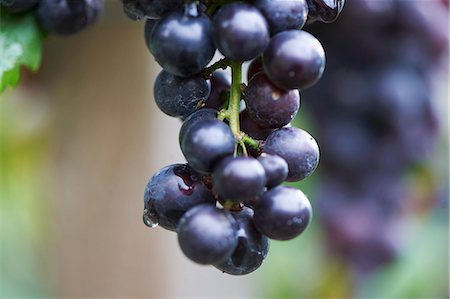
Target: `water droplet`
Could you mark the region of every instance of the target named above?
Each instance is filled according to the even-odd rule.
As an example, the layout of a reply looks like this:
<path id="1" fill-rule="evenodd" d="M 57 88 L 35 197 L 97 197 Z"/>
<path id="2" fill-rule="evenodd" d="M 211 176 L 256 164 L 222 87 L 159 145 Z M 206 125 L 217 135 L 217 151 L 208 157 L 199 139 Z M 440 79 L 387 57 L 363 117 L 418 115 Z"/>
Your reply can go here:
<path id="1" fill-rule="evenodd" d="M 155 216 L 151 214 L 149 210 L 145 208 L 143 214 L 143 221 L 145 225 L 151 228 L 154 228 L 159 225 L 158 221 Z"/>

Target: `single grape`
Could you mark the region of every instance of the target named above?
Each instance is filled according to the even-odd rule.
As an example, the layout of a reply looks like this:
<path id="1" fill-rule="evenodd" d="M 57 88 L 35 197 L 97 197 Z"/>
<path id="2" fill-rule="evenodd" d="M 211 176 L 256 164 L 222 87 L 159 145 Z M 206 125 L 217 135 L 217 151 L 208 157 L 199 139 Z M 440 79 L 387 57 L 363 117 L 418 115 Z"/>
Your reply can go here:
<path id="1" fill-rule="evenodd" d="M 235 138 L 228 125 L 217 119 L 205 119 L 195 122 L 186 132 L 180 144 L 181 149 L 186 159 L 191 167 L 200 172 L 205 173 L 211 172 L 215 164 L 223 157 L 233 154 L 235 145 Z"/>
<path id="2" fill-rule="evenodd" d="M 220 110 L 224 105 L 226 101 L 226 97 L 224 97 L 224 93 L 229 92 L 231 84 L 231 77 L 229 72 L 221 70 L 213 72 L 210 80 L 211 86 L 211 91 L 209 96 L 206 102 L 204 107 L 209 108 Z"/>
<path id="3" fill-rule="evenodd" d="M 208 188 L 204 184 L 202 180 L 202 176 L 187 165 L 179 164 L 174 164 L 163 168 L 153 175 L 146 186 L 144 198 L 145 208 L 148 214 L 152 216 L 152 219 L 168 230 L 175 230 L 179 220 L 186 211 L 195 206 L 201 204 L 209 204 L 214 206 L 215 202 L 215 198 Z"/>
<path id="4" fill-rule="evenodd" d="M 81 0 L 77 1 L 65 0 L 41 0 L 36 11 L 37 18 L 41 26 L 47 31 L 53 34 L 65 35 L 69 35 L 77 33 L 96 21 L 103 9 L 103 0 Z"/>
<path id="5" fill-rule="evenodd" d="M 212 176 L 214 189 L 222 198 L 232 200 L 236 202 L 244 201 L 263 192 L 266 182 L 265 172 L 263 166 L 255 158 L 240 156 L 236 157 L 230 156 L 221 160 L 214 169 Z"/>
<path id="6" fill-rule="evenodd" d="M 257 158 L 265 170 L 266 178 L 266 185 L 268 188 L 272 188 L 282 183 L 287 178 L 288 174 L 288 165 L 286 161 L 282 158 L 278 156 L 274 155 L 270 155 L 265 153 L 263 153 Z"/>
<path id="7" fill-rule="evenodd" d="M 156 103 L 161 110 L 161 111 L 170 116 L 177 117 L 186 117 L 196 111 L 199 106 L 199 101 L 205 101 L 209 95 L 210 89 L 205 79 L 200 74 L 185 78 L 174 75 L 166 71 L 162 70 L 155 80 L 154 87 L 154 96 Z"/>
<path id="8" fill-rule="evenodd" d="M 256 0 L 254 4 L 262 13 L 266 19 L 269 25 L 270 33 L 273 35 L 279 32 L 291 29 L 301 29 L 306 22 L 308 14 L 308 5 L 306 0 Z"/>
<path id="9" fill-rule="evenodd" d="M 308 32 L 296 30 L 289 30 L 276 34 L 272 39 L 264 52 L 263 61 L 265 72 L 272 82 L 279 86 L 280 88 L 289 89 L 305 88 L 314 85 L 321 77 L 325 67 L 325 54 L 321 44 L 317 39 Z"/>
<path id="10" fill-rule="evenodd" d="M 130 19 L 135 20 L 140 20 L 146 18 L 154 19 L 158 19 L 171 10 L 180 9 L 182 8 L 183 2 L 182 0 L 166 0 L 162 1 L 158 0 L 122 0 L 123 4 L 123 9 L 125 13 Z"/>
<path id="11" fill-rule="evenodd" d="M 179 134 L 179 141 L 180 145 L 186 133 L 192 126 L 192 125 L 198 121 L 206 119 L 216 119 L 218 111 L 210 108 L 205 108 L 197 111 L 190 115 L 184 120 L 183 124 L 180 129 Z"/>
<path id="12" fill-rule="evenodd" d="M 4 8 L 9 12 L 14 13 L 21 13 L 32 9 L 39 1 L 40 0 L 0 0 L 0 6 Z"/>
<path id="13" fill-rule="evenodd" d="M 325 23 L 329 23 L 333 22 L 337 19 L 343 8 L 346 0 L 306 0 L 308 4 L 308 21 L 317 21 L 315 20 L 321 21 Z"/>
<path id="14" fill-rule="evenodd" d="M 233 60 L 245 61 L 253 59 L 262 53 L 269 42 L 269 33 L 267 23 L 263 16 L 254 6 L 243 3 L 231 3 L 223 6 L 216 12 L 213 18 L 214 34 L 214 40 L 217 47 L 222 54 L 226 57 Z"/>
<path id="15" fill-rule="evenodd" d="M 263 72 L 260 72 L 252 77 L 247 87 L 245 95 L 246 110 L 251 118 L 262 127 L 273 128 L 280 128 L 286 125 L 294 118 L 298 111 L 300 103 L 300 96 L 299 91 L 295 89 L 289 90 L 280 89 L 271 82 Z"/>
<path id="16" fill-rule="evenodd" d="M 251 137 L 258 140 L 265 140 L 274 130 L 270 128 L 266 128 L 262 127 L 251 118 L 248 114 L 247 108 L 240 113 L 240 126 L 242 131 Z"/>
<path id="17" fill-rule="evenodd" d="M 294 238 L 303 232 L 309 224 L 312 218 L 312 209 L 310 204 L 303 192 L 296 188 L 285 186 L 279 186 L 265 192 L 257 201 L 254 212 L 254 222 L 257 229 L 263 234 L 272 239 L 279 240 L 289 240 Z"/>
<path id="18" fill-rule="evenodd" d="M 319 162 L 319 147 L 313 137 L 305 131 L 294 127 L 286 127 L 274 131 L 266 140 L 263 151 L 268 154 L 277 155 L 284 159 L 287 163 L 289 169 L 286 181 L 299 181 L 309 176 L 316 168 Z"/>
<path id="19" fill-rule="evenodd" d="M 181 249 L 186 256 L 193 261 L 200 264 L 213 264 L 220 263 L 230 257 L 236 248 L 238 241 L 238 225 L 230 213 L 210 205 L 206 205 L 202 204 L 190 209 L 181 219 L 177 228 L 178 238 L 179 244 Z"/>
<path id="20" fill-rule="evenodd" d="M 268 253 L 269 247 L 269 243 L 268 238 L 260 233 L 255 227 L 253 220 L 253 211 L 248 208 L 244 208 L 244 210 L 237 212 L 233 212 L 232 215 L 235 219 L 239 227 L 238 234 L 238 244 L 231 257 L 219 264 L 214 265 L 216 268 L 226 273 L 233 275 L 243 275 L 251 273 L 261 266 Z"/>
<path id="21" fill-rule="evenodd" d="M 215 52 L 215 48 L 212 37 L 213 32 L 211 22 L 205 14 L 199 13 L 195 16 L 186 14 L 180 11 L 174 11 L 166 15 L 157 23 L 152 31 L 149 46 L 151 52 L 159 64 L 167 71 L 178 76 L 186 77 L 200 73 L 203 69 L 211 60 Z"/>

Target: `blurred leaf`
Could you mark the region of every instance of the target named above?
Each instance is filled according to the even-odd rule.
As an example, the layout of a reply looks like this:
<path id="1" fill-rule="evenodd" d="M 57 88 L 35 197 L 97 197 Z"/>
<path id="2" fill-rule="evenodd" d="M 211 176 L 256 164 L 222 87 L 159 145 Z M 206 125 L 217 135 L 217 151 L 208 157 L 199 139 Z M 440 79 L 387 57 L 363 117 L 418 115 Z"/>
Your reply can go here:
<path id="1" fill-rule="evenodd" d="M 18 84 L 20 75 L 20 67 L 24 66 L 33 71 L 35 71 L 40 67 L 42 52 L 41 44 L 45 34 L 39 27 L 34 17 L 33 13 L 21 14 L 13 15 L 8 13 L 4 10 L 0 10 L 0 93 L 4 91 L 8 86 L 14 87 Z"/>

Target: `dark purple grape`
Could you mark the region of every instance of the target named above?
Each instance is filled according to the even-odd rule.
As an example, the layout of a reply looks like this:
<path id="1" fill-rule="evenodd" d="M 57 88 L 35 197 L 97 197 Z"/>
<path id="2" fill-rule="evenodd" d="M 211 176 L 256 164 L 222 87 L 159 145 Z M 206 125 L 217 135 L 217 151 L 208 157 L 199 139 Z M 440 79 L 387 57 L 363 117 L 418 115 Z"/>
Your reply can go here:
<path id="1" fill-rule="evenodd" d="M 250 208 L 245 208 L 241 211 L 232 213 L 239 227 L 238 236 L 238 244 L 231 257 L 219 264 L 215 265 L 215 267 L 224 272 L 233 275 L 243 275 L 251 273 L 261 266 L 268 253 L 269 247 L 269 240 L 255 228 L 253 221 L 253 212 Z"/>
<path id="2" fill-rule="evenodd" d="M 146 18 L 154 19 L 158 19 L 171 10 L 181 9 L 183 4 L 183 0 L 166 0 L 162 1 L 158 0 L 122 0 L 123 4 L 123 8 L 125 13 L 130 19 L 135 20 L 140 20 Z"/>
<path id="3" fill-rule="evenodd" d="M 263 72 L 260 72 L 252 77 L 247 87 L 245 95 L 246 110 L 251 118 L 262 127 L 273 128 L 280 128 L 286 125 L 295 117 L 298 111 L 300 103 L 300 96 L 299 91 L 295 89 L 289 90 L 280 89 L 271 82 Z"/>
<path id="4" fill-rule="evenodd" d="M 177 117 L 186 117 L 196 111 L 199 106 L 200 101 L 205 101 L 209 94 L 210 90 L 206 80 L 201 75 L 197 75 L 185 78 L 174 75 L 166 71 L 162 70 L 155 80 L 154 87 L 154 96 L 156 103 L 162 112 L 170 116 Z"/>
<path id="5" fill-rule="evenodd" d="M 238 225 L 230 213 L 210 205 L 203 204 L 190 209 L 181 219 L 177 228 L 178 238 L 179 244 L 181 249 L 186 256 L 193 261 L 200 264 L 213 264 L 220 263 L 230 257 L 236 248 L 238 241 Z"/>
<path id="6" fill-rule="evenodd" d="M 288 128 L 282 128 L 275 131 L 268 137 L 264 145 L 263 152 L 274 155 L 278 155 L 287 162 L 289 170 L 286 181 L 298 181 L 307 177 L 313 173 L 319 162 L 319 148 L 313 137 L 305 131 L 294 127 L 290 127 Z"/>
<path id="7" fill-rule="evenodd" d="M 216 13 L 213 18 L 214 34 L 215 43 L 219 51 L 226 57 L 233 60 L 245 61 L 253 59 L 262 53 L 269 42 L 269 33 L 267 23 L 263 16 L 254 6 L 243 3 L 232 3 L 222 6 Z"/>
<path id="8" fill-rule="evenodd" d="M 191 167 L 200 172 L 207 173 L 211 172 L 215 164 L 223 157 L 233 154 L 235 146 L 235 138 L 228 125 L 217 119 L 205 119 L 195 122 L 186 132 L 180 144 L 181 149 L 186 159 Z"/>
<path id="9" fill-rule="evenodd" d="M 47 31 L 53 34 L 65 35 L 69 35 L 77 33 L 96 21 L 103 9 L 103 0 L 41 0 L 36 11 L 37 18 L 41 26 Z"/>
<path id="10" fill-rule="evenodd" d="M 237 202 L 245 201 L 250 198 L 261 194 L 264 190 L 266 182 L 265 172 L 263 166 L 255 158 L 240 156 L 236 157 L 230 156 L 221 160 L 214 169 L 212 176 L 214 189 L 220 197 Z"/>
<path id="11" fill-rule="evenodd" d="M 321 21 L 325 23 L 329 23 L 333 22 L 337 19 L 343 8 L 346 0 L 306 0 L 308 4 L 308 21 L 317 21 L 315 20 Z"/>
<path id="12" fill-rule="evenodd" d="M 243 110 L 240 114 L 240 126 L 242 131 L 251 137 L 258 140 L 265 140 L 274 130 L 270 128 L 266 128 L 262 127 L 253 120 L 248 114 L 247 110 Z"/>
<path id="13" fill-rule="evenodd" d="M 215 202 L 215 198 L 208 188 L 204 184 L 202 180 L 202 176 L 186 165 L 182 164 L 174 164 L 163 168 L 153 175 L 146 186 L 144 198 L 146 213 L 151 219 L 166 229 L 174 231 L 182 215 L 191 208 L 197 205 L 207 203 L 214 206 Z"/>
<path id="14" fill-rule="evenodd" d="M 277 34 L 272 38 L 264 53 L 263 58 L 264 70 L 268 77 L 277 85 L 281 88 L 290 89 L 304 88 L 314 85 L 321 77 L 325 67 L 325 54 L 321 44 L 317 39 L 308 32 L 296 30 L 289 30 Z"/>
<path id="15" fill-rule="evenodd" d="M 249 65 L 247 72 L 247 80 L 250 81 L 253 76 L 262 71 L 263 71 L 263 68 L 262 57 L 260 56 L 251 61 L 251 62 Z"/>
<path id="16" fill-rule="evenodd" d="M 263 153 L 257 158 L 265 170 L 266 178 L 266 187 L 270 188 L 274 187 L 282 183 L 287 178 L 288 172 L 288 165 L 286 161 L 282 158 L 278 156 L 274 155 L 270 155 L 265 153 Z"/>
<path id="17" fill-rule="evenodd" d="M 254 211 L 254 222 L 257 229 L 263 234 L 272 239 L 279 240 L 290 240 L 301 234 L 309 224 L 312 218 L 312 209 L 308 200 L 301 190 L 291 187 L 283 186 L 279 186 L 265 192 L 257 201 Z"/>
<path id="18" fill-rule="evenodd" d="M 217 110 L 208 108 L 204 108 L 197 111 L 190 115 L 184 120 L 179 132 L 179 141 L 180 145 L 186 133 L 192 126 L 192 125 L 201 120 L 207 119 L 211 119 L 213 120 L 217 118 L 217 114 L 218 112 Z"/>
<path id="19" fill-rule="evenodd" d="M 219 110 L 223 107 L 225 103 L 226 97 L 223 97 L 224 93 L 229 92 L 231 84 L 231 77 L 229 72 L 221 70 L 213 72 L 210 80 L 211 86 L 211 91 L 209 96 L 206 102 L 204 107 L 211 108 Z"/>
<path id="20" fill-rule="evenodd" d="M 27 11 L 32 9 L 40 0 L 0 0 L 0 6 L 4 8 L 9 12 L 14 13 L 19 13 Z"/>
<path id="21" fill-rule="evenodd" d="M 185 14 L 180 11 L 175 11 L 168 14 L 157 23 L 154 28 L 151 35 L 149 48 L 158 63 L 167 71 L 176 75 L 185 77 L 200 73 L 203 69 L 211 60 L 215 52 L 215 48 L 212 37 L 213 32 L 211 22 L 207 16 L 201 13 L 195 16 Z"/>
<path id="22" fill-rule="evenodd" d="M 269 25 L 270 33 L 273 35 L 279 32 L 291 29 L 301 29 L 306 22 L 308 14 L 308 5 L 306 0 L 256 0 L 254 4 L 262 13 L 266 19 Z"/>

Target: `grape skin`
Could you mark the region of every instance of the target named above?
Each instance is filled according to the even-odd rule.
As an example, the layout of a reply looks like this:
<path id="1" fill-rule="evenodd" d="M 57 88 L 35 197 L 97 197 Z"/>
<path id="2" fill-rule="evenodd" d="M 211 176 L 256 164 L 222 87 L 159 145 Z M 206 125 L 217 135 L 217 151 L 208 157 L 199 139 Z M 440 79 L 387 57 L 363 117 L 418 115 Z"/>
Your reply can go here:
<path id="1" fill-rule="evenodd" d="M 263 72 L 260 72 L 252 77 L 247 87 L 245 97 L 246 109 L 250 117 L 260 126 L 268 128 L 281 128 L 290 122 L 297 114 L 300 104 L 300 96 L 299 91 L 295 89 L 289 90 L 280 89 L 271 82 Z"/>
<path id="2" fill-rule="evenodd" d="M 190 129 L 185 133 L 184 137 L 181 141 L 180 146 L 183 153 L 190 166 L 202 173 L 210 173 L 217 162 L 224 157 L 233 154 L 235 145 L 235 138 L 228 125 L 216 119 L 204 119 L 198 121 L 192 125 Z"/>
<path id="3" fill-rule="evenodd" d="M 264 52 L 263 59 L 264 68 L 265 72 L 272 82 L 281 88 L 286 89 L 299 89 L 309 87 L 315 84 L 321 77 L 325 67 L 325 54 L 321 44 L 315 37 L 305 31 L 293 30 L 289 30 L 276 34 L 272 39 Z"/>
<path id="4" fill-rule="evenodd" d="M 265 172 L 263 166 L 255 158 L 242 156 L 236 157 L 231 156 L 225 158 L 216 166 L 212 175 L 214 188 L 219 195 L 223 198 L 235 201 L 244 201 L 263 192 L 266 182 Z"/>
<path id="5" fill-rule="evenodd" d="M 287 162 L 289 170 L 286 181 L 299 181 L 307 177 L 313 173 L 319 162 L 319 149 L 317 143 L 312 136 L 305 131 L 294 127 L 286 127 L 274 131 L 267 139 L 264 145 L 263 152 L 279 156 Z"/>
<path id="6" fill-rule="evenodd" d="M 204 184 L 202 180 L 202 176 L 186 165 L 180 164 L 175 164 L 164 167 L 152 176 L 147 185 L 145 190 L 144 201 L 145 207 L 157 222 L 163 227 L 169 230 L 175 231 L 178 222 L 184 213 L 194 206 L 207 203 L 211 205 L 215 205 L 215 199 L 211 192 Z"/>
<path id="7" fill-rule="evenodd" d="M 301 29 L 306 22 L 308 14 L 308 5 L 306 0 L 256 0 L 254 4 L 262 13 L 268 22 L 271 34 L 273 35 L 279 32 L 291 29 Z"/>
<path id="8" fill-rule="evenodd" d="M 204 100 L 209 96 L 210 88 L 205 79 L 201 75 L 197 75 L 186 78 L 180 77 L 163 70 L 157 77 L 154 84 L 154 97 L 157 105 L 161 111 L 170 116 L 177 117 L 186 117 L 193 113 L 197 110 L 200 101 Z"/>
<path id="9" fill-rule="evenodd" d="M 269 35 L 267 22 L 259 11 L 253 6 L 243 3 L 233 3 L 222 6 L 213 18 L 214 34 L 214 41 L 219 51 L 226 57 L 233 60 L 246 61 L 253 59 L 262 53 L 269 42 Z"/>
<path id="10" fill-rule="evenodd" d="M 283 186 L 279 186 L 265 192 L 256 202 L 254 213 L 254 222 L 257 229 L 263 234 L 272 239 L 279 240 L 289 240 L 294 238 L 301 234 L 311 222 L 312 216 L 312 208 L 306 196 L 298 189 L 291 187 Z"/>
<path id="11" fill-rule="evenodd" d="M 203 69 L 212 59 L 216 49 L 214 45 L 212 37 L 213 33 L 212 24 L 209 18 L 200 12 L 196 17 L 186 15 L 180 11 L 173 11 L 166 15 L 157 23 L 152 31 L 150 41 L 150 50 L 158 63 L 167 71 L 177 76 L 186 77 L 200 73 Z"/>
<path id="12" fill-rule="evenodd" d="M 238 225 L 235 219 L 228 212 L 209 205 L 198 205 L 187 212 L 181 219 L 177 228 L 178 237 L 178 241 L 181 249 L 186 256 L 193 261 L 200 264 L 213 264 L 220 263 L 230 257 L 236 248 L 238 241 Z"/>

